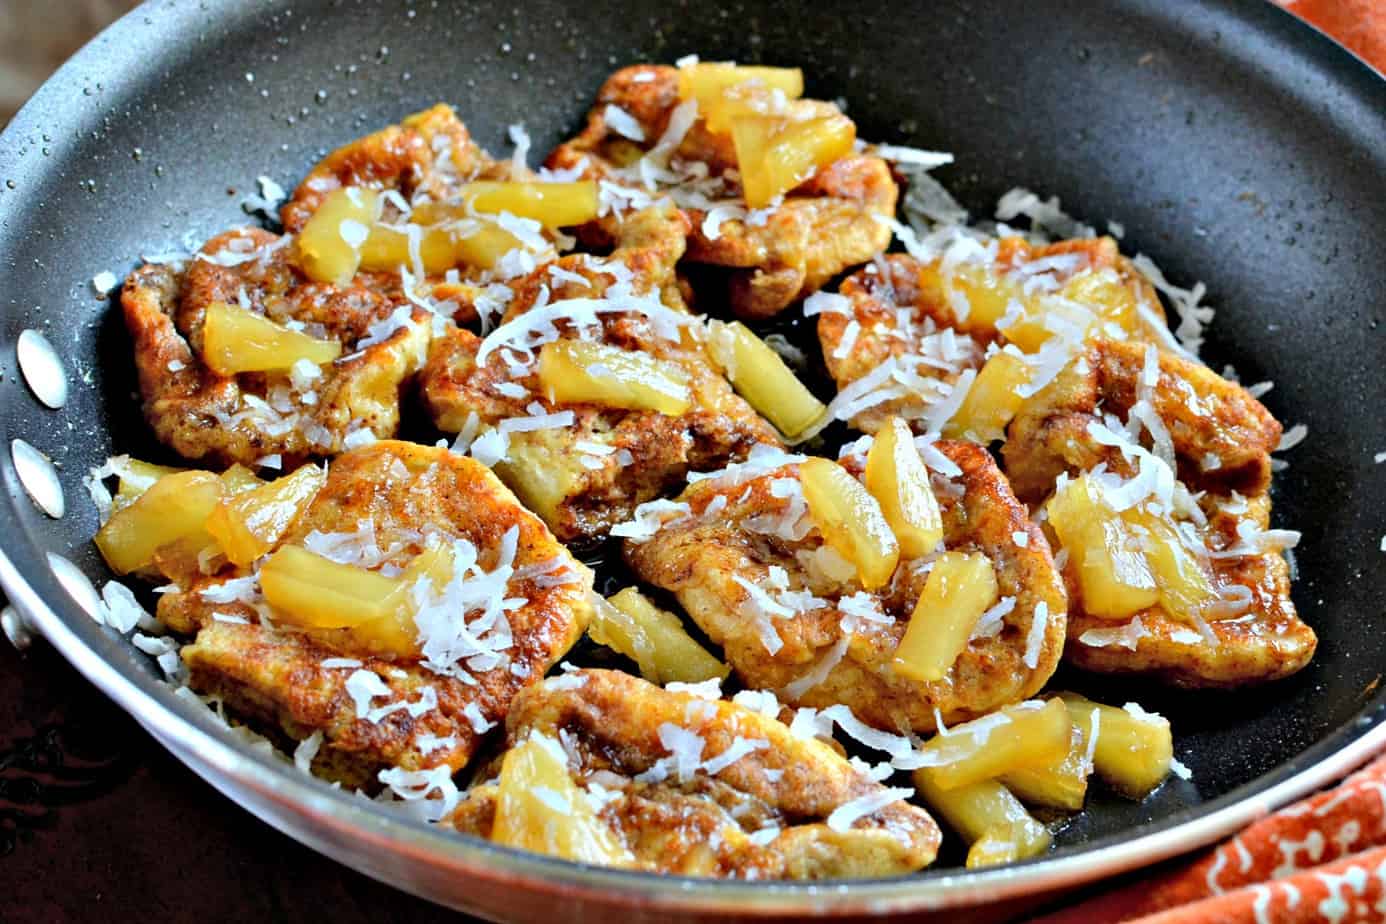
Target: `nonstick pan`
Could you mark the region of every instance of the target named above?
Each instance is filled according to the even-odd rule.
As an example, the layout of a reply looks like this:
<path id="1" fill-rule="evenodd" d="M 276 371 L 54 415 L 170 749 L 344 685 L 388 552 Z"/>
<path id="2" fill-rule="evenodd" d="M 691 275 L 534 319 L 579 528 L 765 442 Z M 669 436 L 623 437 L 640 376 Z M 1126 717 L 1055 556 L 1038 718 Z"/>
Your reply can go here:
<path id="1" fill-rule="evenodd" d="M 1378 329 L 1386 299 L 1386 83 L 1330 41 L 1262 0 L 1031 2 L 688 3 L 668 2 L 491 4 L 379 0 L 156 0 L 127 15 L 66 65 L 0 135 L 0 299 L 5 347 L 0 409 L 6 440 L 27 440 L 57 463 L 68 512 L 53 520 L 24 495 L 8 450 L 0 467 L 0 578 L 19 614 L 6 629 L 39 633 L 191 767 L 252 812 L 314 848 L 403 889 L 490 917 L 524 920 L 619 914 L 626 920 L 831 913 L 847 916 L 934 909 L 1052 891 L 1198 847 L 1329 779 L 1386 742 L 1379 681 L 1386 668 L 1385 471 L 1372 458 L 1386 448 L 1386 346 Z M 507 124 L 526 122 L 540 152 L 574 129 L 604 75 L 620 63 L 672 60 L 693 51 L 707 58 L 803 65 L 814 97 L 847 99 L 862 138 L 954 151 L 957 163 L 937 173 L 979 217 L 1014 184 L 1061 196 L 1065 207 L 1090 223 L 1121 222 L 1127 251 L 1148 253 L 1179 284 L 1203 278 L 1219 311 L 1204 352 L 1214 369 L 1232 362 L 1245 381 L 1275 380 L 1266 402 L 1287 423 L 1307 423 L 1310 435 L 1277 480 L 1276 525 L 1302 529 L 1295 600 L 1321 640 L 1316 660 L 1295 678 L 1253 691 L 1174 693 L 1129 682 L 1063 676 L 1062 682 L 1119 702 L 1132 698 L 1172 719 L 1178 756 L 1193 772 L 1139 805 L 1097 797 L 1046 858 L 977 874 L 943 866 L 906 879 L 809 885 L 707 882 L 586 868 L 424 828 L 237 746 L 207 713 L 172 694 L 145 657 L 88 618 L 51 567 L 56 553 L 99 582 L 107 577 L 89 540 L 97 525 L 80 477 L 112 452 L 153 452 L 138 411 L 128 339 L 112 303 L 93 294 L 93 275 L 128 273 L 141 255 L 249 221 L 238 205 L 261 173 L 291 186 L 326 150 L 438 100 L 451 101 L 480 141 L 500 153 Z M 15 369 L 15 342 L 27 328 L 44 331 L 66 363 L 72 395 L 60 411 L 39 404 Z"/>

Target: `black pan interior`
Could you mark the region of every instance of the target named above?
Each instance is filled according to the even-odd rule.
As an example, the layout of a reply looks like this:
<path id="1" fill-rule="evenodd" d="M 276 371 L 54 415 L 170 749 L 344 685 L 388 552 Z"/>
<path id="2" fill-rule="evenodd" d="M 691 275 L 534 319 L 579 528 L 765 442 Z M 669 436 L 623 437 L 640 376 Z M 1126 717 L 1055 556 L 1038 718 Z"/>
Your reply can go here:
<path id="1" fill-rule="evenodd" d="M 1386 571 L 1381 566 L 1386 473 L 1372 458 L 1386 448 L 1386 351 L 1377 328 L 1386 305 L 1386 84 L 1329 42 L 1262 0 L 1114 0 L 1098 6 L 1068 2 L 862 2 L 844 10 L 813 2 L 711 4 L 637 0 L 576 6 L 548 0 L 520 5 L 356 0 L 157 2 L 148 3 L 98 40 L 19 116 L 0 142 L 0 325 L 6 345 L 0 403 L 6 438 L 27 438 L 60 463 L 71 513 L 50 522 L 23 496 L 7 460 L 2 470 L 10 500 L 0 507 L 5 550 L 25 572 L 41 568 L 41 550 L 62 552 L 105 580 L 89 539 L 97 524 L 78 479 L 112 452 L 154 453 L 138 412 L 127 338 L 112 303 L 94 298 L 89 280 L 101 270 L 124 276 L 145 252 L 172 249 L 248 219 L 237 204 L 263 173 L 290 187 L 328 149 L 440 99 L 454 103 L 474 135 L 498 154 L 510 122 L 527 124 L 538 156 L 575 127 L 602 78 L 617 65 L 687 55 L 804 66 L 811 96 L 846 99 L 862 137 L 955 152 L 957 163 L 936 173 L 979 218 L 1012 185 L 1060 196 L 1067 210 L 1100 227 L 1110 218 L 1125 226 L 1124 250 L 1149 254 L 1181 285 L 1204 279 L 1219 310 L 1204 353 L 1212 367 L 1233 363 L 1245 381 L 1275 380 L 1266 402 L 1285 423 L 1307 423 L 1310 434 L 1278 479 L 1276 525 L 1303 529 L 1295 600 L 1321 639 L 1315 662 L 1289 681 L 1253 691 L 1173 693 L 1134 682 L 1066 675 L 1058 681 L 1112 702 L 1134 699 L 1171 717 L 1178 756 L 1194 773 L 1138 805 L 1095 793 L 1087 812 L 1060 835 L 1061 846 L 1074 847 L 1188 819 L 1227 793 L 1259 791 L 1361 733 L 1380 718 L 1373 694 L 1386 667 Z M 68 359 L 77 389 L 64 412 L 42 411 L 16 374 L 12 343 L 30 325 L 44 331 Z M 149 672 L 142 659 L 87 623 L 78 630 L 110 658 Z"/>

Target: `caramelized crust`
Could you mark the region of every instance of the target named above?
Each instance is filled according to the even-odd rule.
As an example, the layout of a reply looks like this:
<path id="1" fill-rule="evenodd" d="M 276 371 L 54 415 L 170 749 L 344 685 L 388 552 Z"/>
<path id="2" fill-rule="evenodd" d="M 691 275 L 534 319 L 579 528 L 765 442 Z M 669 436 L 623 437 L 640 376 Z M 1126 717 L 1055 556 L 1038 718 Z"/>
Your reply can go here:
<path id="1" fill-rule="evenodd" d="M 590 404 L 556 405 L 545 397 L 535 366 L 519 376 L 512 375 L 503 349 L 494 350 L 478 367 L 482 339 L 467 331 L 456 331 L 435 343 L 422 377 L 424 398 L 435 422 L 443 431 L 459 432 L 474 413 L 483 430 L 524 414 L 538 400 L 547 412 L 571 410 L 575 422 L 564 428 L 510 433 L 508 459 L 498 464 L 497 471 L 564 541 L 601 538 L 611 526 L 629 518 L 635 507 L 681 484 L 687 472 L 713 469 L 743 457 L 757 443 L 779 445 L 779 436 L 731 387 L 707 359 L 698 330 L 686 326 L 679 341 L 659 335 L 647 318 L 633 311 L 601 314 L 602 342 L 676 364 L 688 374 L 692 407 L 680 416 Z M 509 284 L 514 293 L 502 322 L 523 317 L 544 296 L 550 304 L 566 298 L 602 298 L 624 275 L 636 293 L 645 293 L 679 315 L 688 314 L 673 267 L 683 249 L 686 219 L 676 212 L 653 209 L 628 217 L 622 227 L 621 247 L 605 260 L 569 255 Z M 581 442 L 607 446 L 612 451 L 585 463 L 576 446 Z M 558 321 L 562 337 L 576 336 L 571 323 Z M 520 386 L 521 397 L 508 397 L 501 389 Z"/>
<path id="2" fill-rule="evenodd" d="M 573 778 L 585 787 L 597 783 L 608 795 L 599 815 L 634 855 L 637 868 L 671 874 L 742 879 L 810 879 L 901 875 L 932 863 L 941 836 L 926 811 L 898 800 L 837 831 L 824 822 L 838 806 L 883 790 L 822 741 L 796 736 L 781 722 L 735 704 L 670 692 L 623 673 L 585 669 L 529 688 L 516 698 L 507 721 L 507 744 L 512 746 L 537 731 L 564 742 Z M 702 770 L 684 782 L 673 776 L 652 783 L 634 780 L 668 755 L 659 731 L 670 724 L 700 737 L 704 760 L 726 752 L 738 738 L 764 744 L 711 777 Z M 458 830 L 489 838 L 498 790 L 493 782 L 474 787 L 451 819 Z M 752 842 L 748 835 L 769 829 L 776 834 L 762 845 Z"/>
<path id="3" fill-rule="evenodd" d="M 341 455 L 332 463 L 326 484 L 280 545 L 303 545 L 309 533 L 357 533 L 365 523 L 388 564 L 404 564 L 421 550 L 425 535 L 433 531 L 474 544 L 483 567 L 492 569 L 504 534 L 518 526 L 518 544 L 507 594 L 524 602 L 506 613 L 513 639 L 497 667 L 465 670 L 466 677 L 438 674 L 414 659 L 386 659 L 358 651 L 348 630 L 302 632 L 268 622 L 256 589 L 225 603 L 207 596 L 228 597 L 229 582 L 253 573 L 228 570 L 161 597 L 157 615 L 174 631 L 197 636 L 182 652 L 194 689 L 223 697 L 237 711 L 281 728 L 292 739 L 322 731 L 321 768 L 344 780 L 367 781 L 376 768 L 394 766 L 415 770 L 445 765 L 457 770 L 466 764 L 483 737 L 463 711 L 472 705 L 481 724 L 502 722 L 514 693 L 537 680 L 566 653 L 586 629 L 591 576 L 485 467 L 442 450 L 403 442 L 385 441 Z M 416 716 L 399 709 L 373 723 L 359 714 L 344 684 L 358 667 L 332 667 L 331 659 L 358 659 L 391 689 L 372 701 L 374 707 L 402 700 L 417 702 L 423 687 L 433 687 L 439 706 Z M 426 746 L 419 741 L 425 733 L 445 743 Z M 563 584 L 550 581 L 565 568 L 570 579 Z"/>
<path id="4" fill-rule="evenodd" d="M 712 191 L 679 203 L 690 222 L 686 261 L 722 269 L 730 306 L 742 317 L 767 318 L 815 291 L 833 277 L 883 251 L 890 244 L 891 230 L 881 219 L 893 217 L 899 190 L 885 161 L 870 155 L 850 155 L 832 164 L 786 195 L 782 202 L 752 216 L 708 220 L 714 206 L 740 202 L 742 190 L 734 172 L 737 160 L 730 139 L 707 131 L 701 119 L 694 123 L 674 153 L 684 162 L 705 165 L 710 181 L 698 181 Z M 617 71 L 603 85 L 582 132 L 552 151 L 546 164 L 552 169 L 579 170 L 587 178 L 639 185 L 633 177 L 622 180 L 621 172 L 653 148 L 668 128 L 671 115 L 679 103 L 677 68 L 640 64 Z M 579 231 L 588 243 L 605 246 L 619 234 L 620 215 L 610 214 Z M 614 130 L 605 118 L 608 104 L 626 111 L 639 125 L 646 140 L 637 144 Z"/>
<path id="5" fill-rule="evenodd" d="M 121 298 L 127 327 L 131 334 L 146 417 L 159 439 L 187 459 L 250 465 L 267 455 L 282 454 L 287 462 L 340 453 L 346 433 L 364 429 L 380 439 L 394 436 L 399 425 L 401 392 L 423 361 L 432 330 L 428 311 L 410 308 L 395 276 L 361 272 L 347 288 L 312 282 L 301 273 L 290 241 L 259 229 L 240 229 L 211 238 L 183 273 L 159 264 L 145 264 L 126 281 Z M 280 324 L 303 325 L 317 337 L 343 343 L 343 357 L 321 369 L 320 377 L 298 388 L 287 373 L 217 374 L 202 359 L 202 327 L 207 307 L 217 301 L 245 307 Z M 383 341 L 354 350 L 370 328 L 403 307 L 410 313 L 412 323 L 399 326 Z M 224 267 L 213 260 L 228 258 L 246 261 Z"/>
<path id="6" fill-rule="evenodd" d="M 984 449 L 967 442 L 941 442 L 937 446 L 963 473 L 956 479 L 935 478 L 948 549 L 984 552 L 994 563 L 1000 596 L 1016 600 L 998 636 L 972 639 L 943 680 L 927 684 L 898 676 L 890 665 L 926 579 L 925 560 L 901 563 L 887 592 L 876 595 L 891 623 L 858 619 L 841 658 L 822 680 L 795 697 L 783 691 L 815 670 L 844 638 L 842 599 L 860 590 L 855 578 L 840 582 L 816 571 L 808 561 L 824 543 L 815 527 L 796 540 L 772 532 L 791 504 L 777 480 L 797 481 L 797 465 L 792 463 L 746 480 L 713 478 L 693 485 L 680 499 L 690 505 L 690 515 L 669 522 L 647 541 L 627 540 L 626 560 L 643 580 L 675 594 L 691 618 L 725 651 L 726 660 L 749 687 L 775 690 L 796 705 L 823 707 L 843 702 L 863 721 L 890 732 L 933 732 L 940 713 L 946 725 L 971 719 L 1035 694 L 1057 667 L 1065 634 L 1066 597 L 1047 542 Z M 770 620 L 783 645 L 771 654 L 751 593 L 736 578 L 762 588 L 771 587 L 772 568 L 784 569 L 791 589 L 810 589 L 820 602 L 790 618 Z M 1032 669 L 1023 663 L 1031 628 L 1041 604 L 1048 615 Z M 1016 544 L 1016 533 L 1026 536 L 1024 546 Z"/>

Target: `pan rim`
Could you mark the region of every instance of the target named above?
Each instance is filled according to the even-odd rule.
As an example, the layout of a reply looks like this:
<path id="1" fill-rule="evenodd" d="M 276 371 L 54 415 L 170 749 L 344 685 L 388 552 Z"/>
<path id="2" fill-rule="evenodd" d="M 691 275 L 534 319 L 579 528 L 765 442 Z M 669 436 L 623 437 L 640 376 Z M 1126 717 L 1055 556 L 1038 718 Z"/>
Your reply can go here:
<path id="1" fill-rule="evenodd" d="M 1190 809 L 1195 817 L 1144 833 L 1138 827 L 1071 848 L 1069 852 L 987 872 L 938 871 L 901 879 L 819 883 L 739 883 L 607 870 L 529 854 L 466 837 L 431 829 L 313 783 L 292 768 L 237 748 L 153 677 L 140 677 L 100 651 L 118 644 L 90 621 L 43 564 L 42 546 L 23 525 L 15 505 L 25 502 L 11 490 L 8 504 L 0 504 L 0 526 L 18 541 L 0 552 L 0 580 L 11 600 L 68 661 L 199 774 L 219 773 L 225 782 L 249 789 L 281 810 L 357 838 L 365 836 L 401 854 L 420 855 L 459 874 L 479 877 L 506 875 L 533 884 L 574 889 L 591 900 L 636 899 L 667 910 L 733 910 L 745 914 L 900 912 L 991 901 L 1078 884 L 1202 846 L 1348 771 L 1386 744 L 1386 693 L 1378 694 L 1348 721 L 1287 762 L 1233 790 Z M 1326 61 L 1336 83 L 1348 88 L 1358 82 L 1386 101 L 1386 79 L 1327 36 L 1273 4 L 1252 0 L 1203 0 L 1286 33 L 1305 56 Z M 13 151 L 21 138 L 39 130 L 40 110 L 56 93 L 80 92 L 80 74 L 94 58 L 94 45 L 111 43 L 134 18 L 150 14 L 157 2 L 148 0 L 78 51 L 23 107 L 0 137 L 0 176 L 30 173 L 34 165 L 19 166 Z M 22 569 L 10 558 L 16 550 L 38 567 Z M 388 884 L 414 891 L 410 884 L 384 879 Z M 260 816 L 283 830 L 280 820 Z"/>

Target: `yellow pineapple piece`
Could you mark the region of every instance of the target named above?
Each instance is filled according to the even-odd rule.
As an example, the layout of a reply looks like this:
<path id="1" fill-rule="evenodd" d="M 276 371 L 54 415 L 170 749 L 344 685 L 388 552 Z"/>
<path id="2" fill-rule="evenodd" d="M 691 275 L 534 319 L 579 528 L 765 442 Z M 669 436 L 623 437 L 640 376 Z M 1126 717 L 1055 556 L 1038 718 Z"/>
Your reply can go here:
<path id="1" fill-rule="evenodd" d="M 1063 758 L 1070 750 L 1073 723 L 1069 712 L 1058 699 L 1041 703 L 1029 702 L 1003 708 L 992 714 L 954 727 L 945 734 L 938 734 L 923 745 L 921 751 L 929 764 L 918 771 L 941 789 L 950 790 L 1026 767 L 1045 766 Z"/>
<path id="2" fill-rule="evenodd" d="M 630 866 L 634 860 L 611 828 L 602 821 L 586 792 L 574 782 L 569 772 L 565 752 L 556 739 L 534 731 L 527 739 L 509 750 L 502 760 L 491 839 L 497 843 L 575 861 L 606 866 Z"/>
<path id="3" fill-rule="evenodd" d="M 959 320 L 959 326 L 964 330 L 990 330 L 1007 312 L 1012 302 L 1024 303 L 1025 299 L 1021 285 L 1009 274 L 1000 272 L 998 267 L 988 263 L 964 262 L 954 267 L 945 280 L 939 262 L 924 266 L 919 275 L 919 283 L 923 291 L 933 296 L 932 300 L 954 307 L 955 313 L 962 314 L 955 306 L 959 300 L 966 304 L 966 317 Z"/>
<path id="4" fill-rule="evenodd" d="M 1129 335 L 1138 336 L 1145 330 L 1145 325 L 1141 318 L 1138 299 L 1135 291 L 1121 280 L 1116 271 L 1108 267 L 1079 273 L 1070 278 L 1059 292 L 1064 299 L 1090 307 L 1105 321 L 1117 324 Z"/>
<path id="5" fill-rule="evenodd" d="M 524 246 L 518 238 L 496 225 L 487 223 L 465 236 L 455 235 L 454 244 L 454 253 L 458 262 L 466 265 L 485 270 L 491 269 L 508 253 L 517 249 L 523 250 Z"/>
<path id="6" fill-rule="evenodd" d="M 803 92 L 804 86 L 802 70 L 798 68 L 785 68 L 758 66 L 742 66 L 729 62 L 699 62 L 679 69 L 678 90 L 681 100 L 697 99 L 700 113 L 705 114 L 716 107 L 731 89 L 751 86 L 769 91 L 777 91 L 790 100 L 799 98 Z"/>
<path id="7" fill-rule="evenodd" d="M 902 419 L 893 416 L 876 434 L 867 456 L 864 479 L 867 489 L 877 501 L 899 544 L 902 556 L 908 559 L 922 557 L 936 550 L 943 537 L 941 514 L 937 500 L 932 491 L 927 470 L 913 441 L 913 435 Z"/>
<path id="8" fill-rule="evenodd" d="M 331 191 L 301 231 L 296 241 L 300 263 L 305 273 L 315 281 L 344 286 L 350 283 L 360 265 L 361 249 L 380 213 L 381 198 L 375 190 L 351 187 Z"/>
<path id="9" fill-rule="evenodd" d="M 913 774 L 915 785 L 928 807 L 935 812 L 970 845 L 966 861 L 967 869 L 1012 862 L 1040 854 L 1047 850 L 1051 842 L 1049 831 L 1026 811 L 1024 807 L 1005 786 L 994 780 L 984 780 L 951 789 L 942 789 L 922 770 Z"/>
<path id="10" fill-rule="evenodd" d="M 543 344 L 538 365 L 541 385 L 552 401 L 563 403 L 593 403 L 616 408 L 651 410 L 670 416 L 677 416 L 687 412 L 691 404 L 688 373 L 677 364 L 597 342 L 580 340 L 558 340 Z"/>
<path id="11" fill-rule="evenodd" d="M 820 422 L 826 413 L 826 407 L 803 385 L 775 351 L 740 322 L 727 323 L 712 321 L 709 325 L 710 336 L 709 352 L 736 390 L 756 411 L 767 419 L 791 442 L 809 431 Z"/>
<path id="12" fill-rule="evenodd" d="M 459 190 L 459 197 L 469 203 L 478 212 L 496 214 L 507 212 L 518 217 L 535 220 L 552 229 L 582 224 L 598 217 L 598 185 L 593 181 L 557 182 L 499 182 L 490 181 L 468 183 Z"/>
<path id="13" fill-rule="evenodd" d="M 228 560 L 239 566 L 249 565 L 276 545 L 319 491 L 326 478 L 324 470 L 315 465 L 304 465 L 291 474 L 275 481 L 223 498 L 205 522 L 207 530 L 216 539 Z"/>
<path id="14" fill-rule="evenodd" d="M 221 479 L 230 494 L 235 494 L 254 489 L 266 483 L 247 467 L 239 463 L 235 463 L 221 474 Z"/>
<path id="15" fill-rule="evenodd" d="M 260 583 L 265 599 L 275 610 L 280 621 L 309 629 L 333 629 L 351 627 L 391 615 L 400 604 L 400 591 L 404 581 L 362 568 L 333 561 L 299 546 L 286 545 L 275 551 L 260 569 Z"/>
<path id="16" fill-rule="evenodd" d="M 804 496 L 811 516 L 827 544 L 856 567 L 858 578 L 864 588 L 874 590 L 889 583 L 899 560 L 899 546 L 877 502 L 856 479 L 835 462 L 820 458 L 810 458 L 800 464 L 800 477 Z"/>
<path id="17" fill-rule="evenodd" d="M 1078 811 L 1082 808 L 1092 767 L 1087 756 L 1087 736 L 1077 725 L 1072 728 L 1069 751 L 1059 761 L 1013 770 L 998 777 L 1002 783 L 1025 803 L 1069 811 Z"/>
<path id="18" fill-rule="evenodd" d="M 1142 538 L 1134 533 L 1130 523 L 1104 502 L 1099 487 L 1085 474 L 1067 483 L 1047 502 L 1048 519 L 1063 549 L 1068 551 L 1070 568 L 1076 569 L 1086 613 L 1121 620 L 1156 604 L 1159 600 L 1159 590 L 1143 550 Z"/>
<path id="19" fill-rule="evenodd" d="M 923 682 L 931 682 L 943 679 L 967 644 L 979 617 L 997 601 L 998 587 L 992 561 L 985 554 L 950 551 L 945 553 L 934 562 L 892 662 L 893 669 L 904 677 Z"/>
<path id="20" fill-rule="evenodd" d="M 855 140 L 855 124 L 845 116 L 841 114 L 795 121 L 771 116 L 746 116 L 733 119 L 731 131 L 746 202 L 752 209 L 765 208 L 777 196 L 792 190 L 811 177 L 818 170 L 849 154 Z"/>
<path id="21" fill-rule="evenodd" d="M 1099 314 L 1085 305 L 1043 292 L 1024 300 L 1024 312 L 1015 320 L 997 328 L 1008 341 L 1027 353 L 1037 352 L 1059 330 L 1072 333 L 1075 339 L 1085 339 L 1102 320 Z"/>
<path id="22" fill-rule="evenodd" d="M 1128 511 L 1147 532 L 1146 559 L 1158 585 L 1161 606 L 1171 615 L 1192 625 L 1202 618 L 1202 610 L 1219 597 L 1198 557 L 1180 538 L 1173 525 L 1166 520 L 1141 511 Z"/>
<path id="23" fill-rule="evenodd" d="M 1056 701 L 1066 704 L 1074 725 L 1080 728 L 1086 739 L 1095 733 L 1097 739 L 1093 754 L 1093 770 L 1110 786 L 1130 798 L 1141 799 L 1160 784 L 1168 775 L 1172 759 L 1172 736 L 1169 722 L 1161 716 L 1146 712 L 1133 704 L 1120 708 L 1096 703 L 1076 694 L 1061 693 Z"/>
<path id="24" fill-rule="evenodd" d="M 593 640 L 637 661 L 642 678 L 661 686 L 672 681 L 695 683 L 714 678 L 725 678 L 731 670 L 689 635 L 676 615 L 655 606 L 636 587 L 628 587 L 606 600 L 599 600 L 589 633 Z"/>
<path id="25" fill-rule="evenodd" d="M 112 569 L 120 575 L 143 570 L 153 564 L 160 550 L 177 544 L 190 552 L 195 559 L 198 550 L 215 544 L 203 525 L 227 490 L 219 477 L 207 471 L 184 471 L 170 474 L 157 480 L 126 506 L 116 511 L 96 535 L 95 543 Z"/>
<path id="26" fill-rule="evenodd" d="M 161 478 L 184 471 L 185 469 L 159 465 L 128 457 L 124 457 L 117 460 L 112 459 L 112 466 L 118 479 L 118 486 L 113 501 L 113 509 L 118 510 L 126 506 L 142 495 L 145 491 Z"/>
<path id="27" fill-rule="evenodd" d="M 370 228 L 369 236 L 360 248 L 360 268 L 369 271 L 396 272 L 401 266 L 413 271 L 414 257 L 411 251 L 411 235 L 417 236 L 418 258 L 428 276 L 442 274 L 457 264 L 456 246 L 450 233 L 444 228 L 428 227 L 412 222 L 401 226 L 394 226 L 377 223 Z"/>
<path id="28" fill-rule="evenodd" d="M 221 375 L 233 375 L 241 372 L 287 370 L 298 360 L 305 359 L 317 365 L 330 363 L 342 354 L 341 344 L 331 340 L 320 340 L 278 324 L 247 309 L 215 301 L 206 310 L 203 331 L 203 359 L 212 370 Z"/>
<path id="29" fill-rule="evenodd" d="M 970 438 L 978 442 L 987 443 L 1004 438 L 1006 427 L 1025 401 L 1018 390 L 1031 381 L 1033 369 L 1021 356 L 1003 350 L 992 355 L 983 366 L 972 383 L 961 405 L 943 428 L 943 436 L 950 438 Z"/>

